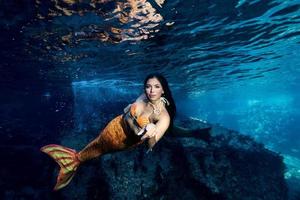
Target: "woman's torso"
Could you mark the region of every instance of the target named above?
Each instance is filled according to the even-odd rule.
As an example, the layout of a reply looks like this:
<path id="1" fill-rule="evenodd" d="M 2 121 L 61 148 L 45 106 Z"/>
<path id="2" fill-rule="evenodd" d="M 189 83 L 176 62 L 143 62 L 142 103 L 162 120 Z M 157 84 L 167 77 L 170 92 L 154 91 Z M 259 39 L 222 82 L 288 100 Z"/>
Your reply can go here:
<path id="1" fill-rule="evenodd" d="M 141 102 L 137 102 L 133 103 L 128 111 L 124 113 L 124 118 L 127 123 L 132 130 L 136 133 L 138 133 L 143 127 L 149 123 L 154 123 L 154 124 L 158 122 L 160 118 L 160 114 L 163 112 L 166 112 L 165 108 L 163 105 L 159 114 L 153 112 L 153 107 L 150 105 L 145 101 L 139 101 Z"/>

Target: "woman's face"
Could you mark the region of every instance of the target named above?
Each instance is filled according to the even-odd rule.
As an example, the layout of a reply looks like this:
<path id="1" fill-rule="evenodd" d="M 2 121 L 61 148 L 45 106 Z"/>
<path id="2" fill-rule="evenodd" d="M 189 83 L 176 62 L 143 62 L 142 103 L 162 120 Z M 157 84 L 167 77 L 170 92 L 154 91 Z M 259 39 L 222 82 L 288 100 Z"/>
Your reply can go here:
<path id="1" fill-rule="evenodd" d="M 145 88 L 145 92 L 147 96 L 150 101 L 157 101 L 161 97 L 164 92 L 161 84 L 158 79 L 154 77 L 155 78 L 150 78 L 146 83 Z"/>

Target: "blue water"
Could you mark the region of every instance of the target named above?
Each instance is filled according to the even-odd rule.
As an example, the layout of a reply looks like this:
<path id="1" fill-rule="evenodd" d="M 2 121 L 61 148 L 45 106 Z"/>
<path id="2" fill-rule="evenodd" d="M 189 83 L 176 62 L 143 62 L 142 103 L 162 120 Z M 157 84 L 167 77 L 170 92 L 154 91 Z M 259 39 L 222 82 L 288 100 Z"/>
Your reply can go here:
<path id="1" fill-rule="evenodd" d="M 88 1 L 77 3 L 50 1 L 46 2 L 30 0 L 17 3 L 11 2 L 1 2 L 0 14 L 1 36 L 0 66 L 1 112 L 0 116 L 1 148 L 17 148 L 16 144 L 25 148 L 36 148 L 47 141 L 56 142 L 67 141 L 71 144 L 77 143 L 68 139 L 89 130 L 99 130 L 109 119 L 122 111 L 122 107 L 135 98 L 142 90 L 142 82 L 146 74 L 153 72 L 162 72 L 169 80 L 178 108 L 178 116 L 193 117 L 226 127 L 254 137 L 259 142 L 265 144 L 267 148 L 282 154 L 288 167 L 286 174 L 286 179 L 295 178 L 300 181 L 300 98 L 299 94 L 300 78 L 300 1 L 296 0 L 285 1 L 259 0 L 247 1 L 243 0 L 183 1 L 157 1 L 136 0 L 137 6 L 130 4 L 126 1 L 109 1 L 102 3 L 92 3 Z M 87 141 L 93 137 L 85 138 L 81 139 Z"/>

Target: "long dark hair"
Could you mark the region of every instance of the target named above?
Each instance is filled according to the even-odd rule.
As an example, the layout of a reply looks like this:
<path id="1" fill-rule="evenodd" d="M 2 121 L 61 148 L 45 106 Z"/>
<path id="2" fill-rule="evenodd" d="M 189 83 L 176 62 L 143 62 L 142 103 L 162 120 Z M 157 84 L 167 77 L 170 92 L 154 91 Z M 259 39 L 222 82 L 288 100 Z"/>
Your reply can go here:
<path id="1" fill-rule="evenodd" d="M 165 105 L 168 112 L 170 116 L 170 125 L 167 131 L 170 131 L 173 126 L 173 122 L 176 112 L 176 106 L 173 98 L 172 93 L 169 87 L 169 85 L 166 79 L 162 74 L 158 73 L 152 73 L 154 74 L 150 74 L 145 78 L 144 83 L 144 91 L 146 87 L 146 85 L 148 80 L 152 78 L 156 78 L 161 84 L 164 92 L 165 93 L 161 96 L 165 98 L 169 101 L 169 105 Z"/>

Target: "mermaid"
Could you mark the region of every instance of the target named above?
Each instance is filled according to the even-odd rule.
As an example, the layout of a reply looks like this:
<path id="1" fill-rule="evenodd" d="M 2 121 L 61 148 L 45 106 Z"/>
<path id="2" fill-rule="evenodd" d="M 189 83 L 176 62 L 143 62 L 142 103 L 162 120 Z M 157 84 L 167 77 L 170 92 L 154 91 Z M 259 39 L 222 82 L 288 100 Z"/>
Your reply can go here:
<path id="1" fill-rule="evenodd" d="M 54 190 L 58 190 L 68 185 L 74 176 L 79 166 L 86 161 L 100 156 L 104 154 L 125 150 L 137 146 L 147 140 L 149 149 L 150 151 L 154 146 L 173 125 L 173 121 L 176 111 L 176 107 L 167 81 L 163 75 L 159 74 L 149 74 L 144 81 L 144 93 L 133 103 L 127 106 L 124 110 L 124 114 L 118 116 L 108 123 L 106 127 L 101 132 L 99 136 L 92 141 L 84 148 L 78 152 L 70 148 L 54 144 L 47 145 L 41 148 L 41 151 L 47 154 L 55 160 L 59 164 L 60 169 Z"/>

